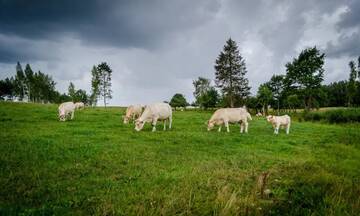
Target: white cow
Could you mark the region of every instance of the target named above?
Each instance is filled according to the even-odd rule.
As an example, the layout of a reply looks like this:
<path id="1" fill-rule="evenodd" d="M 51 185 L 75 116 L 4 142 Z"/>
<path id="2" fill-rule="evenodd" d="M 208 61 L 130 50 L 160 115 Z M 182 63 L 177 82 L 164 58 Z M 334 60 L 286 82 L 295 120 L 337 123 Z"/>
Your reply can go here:
<path id="1" fill-rule="evenodd" d="M 219 127 L 218 131 L 221 132 L 222 125 L 224 124 L 227 129 L 227 132 L 230 132 L 229 127 L 229 123 L 240 123 L 240 133 L 243 133 L 244 129 L 246 134 L 248 131 L 248 124 L 247 119 L 252 120 L 251 116 L 247 111 L 245 108 L 222 108 L 215 111 L 215 112 L 210 119 L 207 124 L 208 126 L 208 131 L 210 131 L 215 125 L 219 125 Z"/>
<path id="2" fill-rule="evenodd" d="M 128 124 L 130 120 L 131 120 L 135 121 L 136 118 L 140 117 L 140 116 L 142 112 L 142 107 L 143 109 L 142 105 L 131 105 L 126 109 L 126 113 L 124 117 L 123 115 L 123 122 L 124 124 Z"/>
<path id="3" fill-rule="evenodd" d="M 272 125 L 274 129 L 274 133 L 277 134 L 279 133 L 279 129 L 281 126 L 286 127 L 286 134 L 289 134 L 290 127 L 291 123 L 291 119 L 290 116 L 286 115 L 280 116 L 274 116 L 270 115 L 266 117 L 268 122 L 270 122 Z"/>
<path id="4" fill-rule="evenodd" d="M 75 118 L 74 117 L 74 114 L 76 107 L 74 103 L 72 102 L 65 102 L 61 104 L 60 105 L 58 109 L 59 119 L 61 121 L 66 121 L 68 115 L 71 115 L 71 119 Z"/>
<path id="5" fill-rule="evenodd" d="M 79 102 L 75 103 L 75 105 L 76 109 L 80 109 L 78 110 L 83 109 L 85 108 L 85 104 L 82 102 Z"/>
<path id="6" fill-rule="evenodd" d="M 172 109 L 170 105 L 166 103 L 153 103 L 155 104 L 148 105 L 146 106 L 144 111 L 141 115 L 135 122 L 135 130 L 138 131 L 142 130 L 143 127 L 146 122 L 151 122 L 153 126 L 153 127 L 152 131 L 155 132 L 156 130 L 156 124 L 158 120 L 163 120 L 164 122 L 164 130 L 166 130 L 166 120 L 170 121 L 169 122 L 169 129 L 171 129 L 172 123 Z"/>
<path id="7" fill-rule="evenodd" d="M 258 117 L 262 116 L 262 113 L 259 112 L 255 115 Z"/>

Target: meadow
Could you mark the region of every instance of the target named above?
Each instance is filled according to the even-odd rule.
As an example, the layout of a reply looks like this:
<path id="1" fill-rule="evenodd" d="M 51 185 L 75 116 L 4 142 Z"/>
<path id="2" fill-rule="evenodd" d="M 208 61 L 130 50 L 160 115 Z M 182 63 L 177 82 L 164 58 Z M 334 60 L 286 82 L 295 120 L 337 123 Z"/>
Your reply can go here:
<path id="1" fill-rule="evenodd" d="M 158 124 L 157 132 L 151 133 L 151 127 L 148 123 L 141 132 L 135 132 L 133 124 L 124 125 L 121 120 L 124 110 L 116 107 L 104 108 L 89 108 L 76 112 L 74 121 L 59 122 L 57 118 L 57 105 L 10 103 L 1 102 L 0 110 L 0 215 L 261 215 L 360 215 L 360 123 L 328 124 L 323 122 L 293 121 L 289 136 L 282 129 L 279 135 L 274 135 L 271 125 L 266 122 L 264 117 L 255 117 L 249 123 L 249 134 L 239 134 L 239 125 L 231 125 L 231 133 L 212 131 L 208 133 L 205 123 L 211 116 L 211 111 L 174 111 L 173 129 L 169 131 L 162 131 L 162 124 Z"/>

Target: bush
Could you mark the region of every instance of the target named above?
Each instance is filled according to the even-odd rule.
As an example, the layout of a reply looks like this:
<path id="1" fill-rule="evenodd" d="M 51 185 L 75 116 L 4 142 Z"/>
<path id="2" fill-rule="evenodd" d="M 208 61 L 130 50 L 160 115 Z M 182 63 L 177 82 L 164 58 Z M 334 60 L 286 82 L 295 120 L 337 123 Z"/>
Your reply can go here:
<path id="1" fill-rule="evenodd" d="M 312 112 L 307 112 L 303 113 L 303 119 L 306 121 L 325 121 L 331 123 L 343 123 L 360 122 L 360 109 L 355 108 L 351 108 L 349 109 L 345 108 L 343 109 L 329 110 L 321 112 L 322 111 Z"/>

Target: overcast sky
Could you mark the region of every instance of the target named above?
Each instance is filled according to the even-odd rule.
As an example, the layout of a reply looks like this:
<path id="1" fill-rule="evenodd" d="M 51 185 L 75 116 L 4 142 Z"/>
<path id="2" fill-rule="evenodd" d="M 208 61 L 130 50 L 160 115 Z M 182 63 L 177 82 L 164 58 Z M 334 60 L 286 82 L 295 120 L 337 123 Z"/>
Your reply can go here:
<path id="1" fill-rule="evenodd" d="M 357 59 L 360 54 L 360 1 L 318 0 L 287 1 L 283 0 L 244 1 L 236 0 L 131 0 L 125 1 L 113 0 L 88 0 L 84 1 L 64 0 L 0 0 L 0 79 L 14 75 L 16 62 L 20 61 L 23 66 L 29 62 L 35 72 L 40 70 L 51 75 L 56 82 L 58 91 L 66 92 L 70 81 L 74 83 L 76 88 L 80 88 L 90 91 L 91 69 L 93 65 L 106 61 L 113 70 L 112 85 L 113 94 L 112 105 L 144 104 L 152 102 L 168 100 L 177 92 L 184 94 L 189 102 L 193 101 L 193 91 L 192 80 L 200 76 L 214 79 L 214 62 L 229 36 L 237 42 L 241 53 L 245 59 L 252 93 L 256 93 L 257 87 L 275 74 L 285 74 L 285 63 L 297 56 L 302 49 L 315 45 L 326 53 L 325 68 L 325 83 L 341 80 L 348 78 L 348 61 Z"/>

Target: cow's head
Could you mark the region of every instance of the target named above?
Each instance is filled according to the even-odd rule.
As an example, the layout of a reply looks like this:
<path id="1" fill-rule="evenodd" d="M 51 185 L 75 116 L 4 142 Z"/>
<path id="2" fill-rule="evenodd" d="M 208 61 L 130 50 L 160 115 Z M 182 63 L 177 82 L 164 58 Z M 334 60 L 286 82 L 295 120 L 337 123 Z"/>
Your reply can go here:
<path id="1" fill-rule="evenodd" d="M 123 115 L 122 118 L 123 116 L 123 122 L 124 124 L 128 124 L 129 122 L 129 118 L 127 116 Z"/>
<path id="2" fill-rule="evenodd" d="M 64 110 L 60 110 L 59 113 L 59 120 L 61 121 L 65 121 L 66 119 L 66 114 Z"/>
<path id="3" fill-rule="evenodd" d="M 268 122 L 272 122 L 273 118 L 273 116 L 272 115 L 268 115 L 266 118 Z"/>
<path id="4" fill-rule="evenodd" d="M 215 125 L 214 122 L 209 120 L 207 124 L 207 129 L 208 131 L 212 130 Z"/>
<path id="5" fill-rule="evenodd" d="M 137 119 L 135 122 L 135 130 L 138 131 L 142 130 L 143 127 L 145 123 L 145 121 L 140 119 Z"/>

